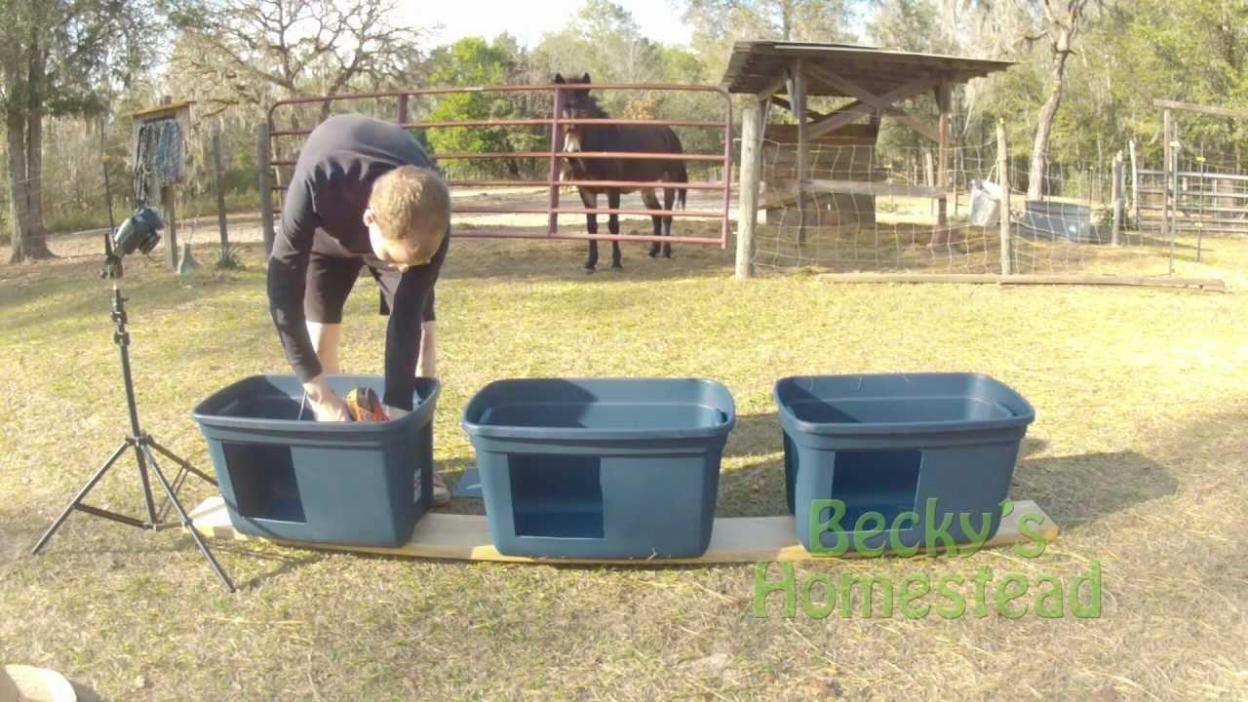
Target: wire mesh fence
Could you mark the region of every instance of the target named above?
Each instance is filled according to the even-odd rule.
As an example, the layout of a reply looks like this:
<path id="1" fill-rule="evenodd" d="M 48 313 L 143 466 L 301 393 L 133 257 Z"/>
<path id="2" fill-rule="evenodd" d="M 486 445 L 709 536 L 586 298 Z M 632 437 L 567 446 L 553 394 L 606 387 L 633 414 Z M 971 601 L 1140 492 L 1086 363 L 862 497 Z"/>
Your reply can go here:
<path id="1" fill-rule="evenodd" d="M 756 229 L 753 262 L 758 269 L 775 271 L 808 268 L 837 273 L 1042 274 L 1167 275 L 1172 272 L 1175 254 L 1203 231 L 1248 232 L 1248 176 L 1215 171 L 1204 162 L 1180 165 L 1178 182 L 1167 191 L 1157 172 L 1142 168 L 1132 172 L 1125 159 L 1049 162 L 1037 197 L 1029 193 L 1030 158 L 1003 152 L 995 139 L 962 143 L 949 149 L 943 160 L 933 147 L 876 147 L 870 125 L 852 125 L 859 128 L 811 143 L 804 157 L 805 187 L 798 189 L 798 153 L 795 136 L 771 126 L 763 140 L 759 223 Z M 1185 223 L 1169 229 L 1159 223 L 1164 202 L 1171 202 L 1171 212 Z M 1008 267 L 1002 256 L 1003 240 L 1009 248 Z M 1009 217 L 1009 229 L 1000 227 L 1001 216 Z M 1003 196 L 1008 187 L 1008 212 Z"/>

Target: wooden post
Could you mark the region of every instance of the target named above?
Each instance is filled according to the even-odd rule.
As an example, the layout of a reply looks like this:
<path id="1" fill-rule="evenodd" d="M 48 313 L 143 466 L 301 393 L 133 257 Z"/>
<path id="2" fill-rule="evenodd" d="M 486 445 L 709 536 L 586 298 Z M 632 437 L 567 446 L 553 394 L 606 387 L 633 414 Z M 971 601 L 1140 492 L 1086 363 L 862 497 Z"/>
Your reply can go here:
<path id="1" fill-rule="evenodd" d="M 212 137 L 212 149 L 215 175 L 216 197 L 218 216 L 218 223 L 221 247 L 221 261 L 226 261 L 229 256 L 229 246 L 225 194 L 224 169 L 220 130 L 216 130 Z"/>
<path id="2" fill-rule="evenodd" d="M 171 270 L 178 271 L 179 251 L 177 237 L 176 188 L 172 185 L 161 185 L 160 195 L 166 234 L 166 242 L 168 253 L 168 259 Z"/>
<path id="3" fill-rule="evenodd" d="M 1131 139 L 1128 144 L 1130 161 L 1131 177 L 1131 208 L 1132 214 L 1130 219 L 1133 225 L 1137 230 L 1140 228 L 1139 217 L 1139 175 L 1135 141 Z"/>
<path id="4" fill-rule="evenodd" d="M 1113 227 L 1109 240 L 1114 246 L 1118 246 L 1118 235 L 1122 230 L 1122 213 L 1123 209 L 1122 194 L 1123 189 L 1122 168 L 1122 151 L 1118 151 L 1117 155 L 1113 157 L 1113 181 L 1111 185 L 1111 195 L 1109 195 L 1109 206 L 1113 207 Z"/>
<path id="5" fill-rule="evenodd" d="M 262 230 L 266 256 L 271 253 L 275 236 L 272 190 L 272 170 L 270 156 L 270 142 L 268 123 L 261 123 L 257 130 L 257 160 Z"/>
<path id="6" fill-rule="evenodd" d="M 789 96 L 793 105 L 795 118 L 797 123 L 797 136 L 798 142 L 796 159 L 797 175 L 798 233 L 798 245 L 804 245 L 807 238 L 806 222 L 807 206 L 806 190 L 808 177 L 808 154 L 809 146 L 807 128 L 807 105 L 806 84 L 803 59 L 797 59 L 792 68 L 792 86 L 793 94 Z"/>
<path id="7" fill-rule="evenodd" d="M 742 115 L 741 156 L 739 178 L 739 204 L 735 274 L 737 279 L 742 280 L 749 278 L 753 271 L 754 239 L 757 217 L 761 164 L 761 141 L 763 104 L 755 97 L 746 97 Z"/>
<path id="8" fill-rule="evenodd" d="M 923 154 L 924 158 L 924 184 L 930 188 L 934 188 L 936 184 L 935 177 L 935 167 L 932 154 L 930 148 L 924 148 Z M 929 214 L 935 215 L 935 201 L 929 201 Z"/>
<path id="9" fill-rule="evenodd" d="M 1163 147 L 1162 210 L 1162 235 L 1167 236 L 1171 234 L 1171 200 L 1173 193 L 1171 187 L 1172 147 L 1171 148 L 1173 126 L 1171 110 L 1167 109 L 1163 113 Z"/>
<path id="10" fill-rule="evenodd" d="M 949 163 L 951 96 L 948 83 L 940 83 L 936 89 L 936 100 L 939 111 L 938 133 L 939 139 L 937 157 L 937 186 L 943 192 L 937 204 L 937 225 L 933 232 L 932 243 L 948 243 L 949 234 L 947 224 L 948 193 L 950 184 Z"/>
<path id="11" fill-rule="evenodd" d="M 999 219 L 1000 227 L 1000 255 L 1001 271 L 1003 275 L 1011 275 L 1013 271 L 1013 265 L 1011 232 L 1010 185 L 1008 171 L 1009 157 L 1006 131 L 1004 121 L 999 121 L 997 127 L 999 184 L 1001 191 Z"/>

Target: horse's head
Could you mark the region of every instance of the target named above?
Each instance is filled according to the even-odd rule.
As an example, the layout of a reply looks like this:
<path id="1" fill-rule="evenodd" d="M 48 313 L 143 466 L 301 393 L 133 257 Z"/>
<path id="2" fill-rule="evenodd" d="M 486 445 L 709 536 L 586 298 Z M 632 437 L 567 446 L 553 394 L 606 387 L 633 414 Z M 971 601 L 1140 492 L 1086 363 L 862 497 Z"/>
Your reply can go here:
<path id="1" fill-rule="evenodd" d="M 561 118 L 582 119 L 604 116 L 597 102 L 591 95 L 588 87 L 560 91 L 563 95 L 563 104 Z M 589 73 L 585 73 L 581 76 L 566 79 L 560 74 L 556 74 L 553 81 L 555 84 L 578 85 L 590 86 L 591 81 Z"/>

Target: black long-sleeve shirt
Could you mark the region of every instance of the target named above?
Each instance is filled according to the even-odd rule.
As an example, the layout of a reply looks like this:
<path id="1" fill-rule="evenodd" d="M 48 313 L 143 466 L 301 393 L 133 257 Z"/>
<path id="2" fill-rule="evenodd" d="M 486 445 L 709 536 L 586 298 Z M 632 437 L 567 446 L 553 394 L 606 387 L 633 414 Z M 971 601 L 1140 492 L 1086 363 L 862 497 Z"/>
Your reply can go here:
<path id="1" fill-rule="evenodd" d="M 432 161 L 406 131 L 392 124 L 359 115 L 339 115 L 325 120 L 312 131 L 301 149 L 284 202 L 280 225 L 268 263 L 268 289 L 271 313 L 288 360 L 301 381 L 306 382 L 323 372 L 306 327 L 304 304 L 307 265 L 312 252 L 329 257 L 360 258 L 373 254 L 363 217 L 375 179 L 403 164 L 434 168 Z M 385 352 L 385 405 L 411 410 L 415 368 L 420 347 L 422 313 L 448 249 L 446 240 L 429 264 L 411 268 L 400 277 L 388 323 Z"/>

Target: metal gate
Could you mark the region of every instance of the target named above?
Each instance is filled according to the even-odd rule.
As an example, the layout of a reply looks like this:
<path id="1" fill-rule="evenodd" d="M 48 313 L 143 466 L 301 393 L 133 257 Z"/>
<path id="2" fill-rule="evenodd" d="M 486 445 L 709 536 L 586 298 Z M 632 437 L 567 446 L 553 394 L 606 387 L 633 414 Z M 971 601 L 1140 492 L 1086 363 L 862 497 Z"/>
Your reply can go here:
<path id="1" fill-rule="evenodd" d="M 452 234 L 457 237 L 658 242 L 727 246 L 730 227 L 732 116 L 730 96 L 721 87 L 663 84 L 566 84 L 428 88 L 399 91 L 293 98 L 279 101 L 270 108 L 258 151 L 266 243 L 272 241 L 274 214 L 280 212 L 280 198 L 297 158 L 292 154 L 282 154 L 313 130 L 282 113 L 310 106 L 321 108 L 315 123 L 334 113 L 334 109 L 364 102 L 393 103 L 391 120 L 410 131 L 482 127 L 542 128 L 550 134 L 550 148 L 542 151 L 495 151 L 431 153 L 438 162 L 509 159 L 546 162 L 544 180 L 449 179 L 451 188 L 544 188 L 548 193 L 543 207 L 453 205 L 453 214 L 546 214 L 548 223 L 544 233 L 521 229 L 475 229 L 456 226 Z M 722 150 L 712 153 L 576 152 L 576 159 L 668 159 L 718 167 L 718 178 L 684 183 L 681 188 L 712 193 L 714 206 L 701 209 L 587 208 L 578 200 L 575 207 L 560 204 L 560 188 L 575 186 L 607 188 L 673 187 L 674 183 L 662 181 L 603 181 L 563 180 L 561 167 L 564 127 L 582 125 L 645 125 L 714 130 L 722 133 Z M 722 111 L 716 119 L 696 120 L 595 118 L 575 119 L 562 116 L 562 103 L 569 91 L 588 89 L 595 91 L 649 91 L 659 93 L 716 93 L 722 101 Z M 440 121 L 411 119 L 413 99 L 461 94 L 511 94 L 550 95 L 551 109 L 548 116 L 519 118 Z M 656 215 L 720 221 L 718 236 L 670 236 L 570 233 L 559 231 L 559 214 Z M 278 127 L 282 122 L 299 126 Z"/>

